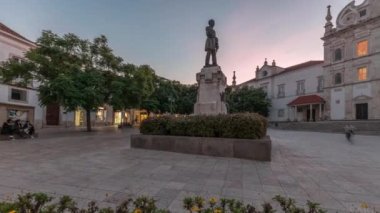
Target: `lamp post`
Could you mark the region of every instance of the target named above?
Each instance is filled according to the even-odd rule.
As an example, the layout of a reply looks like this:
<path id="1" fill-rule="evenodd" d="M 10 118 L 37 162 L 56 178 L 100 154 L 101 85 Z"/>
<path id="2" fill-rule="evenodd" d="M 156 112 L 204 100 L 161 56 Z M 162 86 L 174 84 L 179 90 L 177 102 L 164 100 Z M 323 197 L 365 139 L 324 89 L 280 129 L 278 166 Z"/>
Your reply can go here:
<path id="1" fill-rule="evenodd" d="M 173 114 L 173 102 L 175 101 L 174 98 L 170 97 L 168 99 L 170 103 L 170 114 Z"/>

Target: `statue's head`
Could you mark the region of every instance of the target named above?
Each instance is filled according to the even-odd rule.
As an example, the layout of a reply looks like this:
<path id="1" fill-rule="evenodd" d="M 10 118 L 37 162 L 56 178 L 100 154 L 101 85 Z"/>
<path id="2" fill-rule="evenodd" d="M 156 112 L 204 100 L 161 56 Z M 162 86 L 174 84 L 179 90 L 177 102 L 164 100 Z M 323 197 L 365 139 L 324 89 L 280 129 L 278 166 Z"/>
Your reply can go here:
<path id="1" fill-rule="evenodd" d="M 211 25 L 212 27 L 215 25 L 215 21 L 212 19 L 211 18 L 208 22 L 210 27 Z"/>

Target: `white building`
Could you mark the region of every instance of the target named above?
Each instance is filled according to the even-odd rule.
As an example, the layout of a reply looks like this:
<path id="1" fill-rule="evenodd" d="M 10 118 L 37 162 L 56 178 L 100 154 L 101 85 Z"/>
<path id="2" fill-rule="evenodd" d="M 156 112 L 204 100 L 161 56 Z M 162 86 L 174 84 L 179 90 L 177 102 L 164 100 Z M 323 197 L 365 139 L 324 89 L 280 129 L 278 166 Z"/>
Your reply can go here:
<path id="1" fill-rule="evenodd" d="M 33 84 L 28 85 L 28 87 L 20 87 L 8 84 L 4 84 L 0 83 L 0 125 L 8 119 L 8 118 L 24 120 L 28 120 L 37 127 L 41 127 L 43 122 L 43 108 L 38 105 L 38 94 Z M 31 48 L 35 47 L 34 43 L 9 28 L 0 22 L 0 62 L 6 61 L 10 58 L 15 58 L 20 60 L 24 57 L 24 53 L 28 51 Z"/>
<path id="2" fill-rule="evenodd" d="M 324 61 L 325 91 L 324 95 L 327 103 L 326 111 L 331 120 L 355 120 L 380 119 L 380 0 L 367 0 L 356 6 L 354 1 L 348 4 L 339 14 L 336 21 L 336 27 L 334 28 L 330 11 L 330 5 L 328 8 L 328 14 L 326 18 L 325 33 L 323 38 L 324 44 Z"/>
<path id="3" fill-rule="evenodd" d="M 0 83 L 0 125 L 9 118 L 24 120 L 29 120 L 37 128 L 49 126 L 75 127 L 86 126 L 86 118 L 84 109 L 79 109 L 73 112 L 66 112 L 63 107 L 57 104 L 53 104 L 43 107 L 39 105 L 37 86 L 39 82 L 34 82 L 26 87 L 20 87 L 10 84 L 6 84 Z M 36 47 L 36 44 L 17 33 L 5 25 L 0 22 L 0 62 L 6 61 L 10 58 L 16 58 L 22 61 L 25 53 L 30 49 Z M 106 106 L 100 107 L 95 111 L 91 113 L 91 122 L 93 126 L 116 125 L 123 123 L 138 124 L 143 120 L 147 118 L 147 112 L 144 110 L 138 110 L 134 109 L 125 111 L 114 111 L 112 106 L 104 105 Z"/>
<path id="4" fill-rule="evenodd" d="M 323 93 L 323 61 L 311 61 L 286 68 L 283 68 L 276 65 L 274 60 L 270 66 L 266 60 L 261 68 L 257 67 L 255 78 L 239 85 L 239 87 L 246 86 L 256 88 L 261 88 L 267 92 L 268 97 L 271 101 L 272 106 L 270 109 L 269 119 L 272 121 L 314 121 L 323 119 L 324 100 L 321 96 Z"/>
<path id="5" fill-rule="evenodd" d="M 272 103 L 269 120 L 274 121 L 306 121 L 329 120 L 355 120 L 380 119 L 380 0 L 366 0 L 361 4 L 356 6 L 353 0 L 339 14 L 336 21 L 336 25 L 334 29 L 329 5 L 326 20 L 324 40 L 324 61 L 312 61 L 286 68 L 277 67 L 274 61 L 270 66 L 266 60 L 262 67 L 257 69 L 255 78 L 238 86 L 251 86 L 264 89 Z"/>

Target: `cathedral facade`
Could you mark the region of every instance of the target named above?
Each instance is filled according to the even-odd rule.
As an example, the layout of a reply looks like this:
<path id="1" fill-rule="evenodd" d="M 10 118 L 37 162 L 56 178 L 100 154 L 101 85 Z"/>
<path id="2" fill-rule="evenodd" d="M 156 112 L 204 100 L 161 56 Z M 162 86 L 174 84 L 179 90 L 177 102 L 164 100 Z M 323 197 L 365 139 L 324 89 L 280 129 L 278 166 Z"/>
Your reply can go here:
<path id="1" fill-rule="evenodd" d="M 326 19 L 325 34 L 322 39 L 324 42 L 324 58 L 323 73 L 325 80 L 324 97 L 326 101 L 326 114 L 332 120 L 355 120 L 380 119 L 380 1 L 376 0 L 367 0 L 356 6 L 354 1 L 349 4 L 341 11 L 337 17 L 335 28 L 331 20 L 330 7 L 328 7 L 328 13 Z"/>
<path id="2" fill-rule="evenodd" d="M 380 119 L 380 0 L 367 0 L 356 6 L 354 1 L 350 3 L 341 11 L 337 17 L 335 27 L 332 22 L 333 18 L 329 6 L 326 18 L 325 33 L 322 39 L 324 43 L 324 61 L 311 61 L 286 68 L 281 68 L 274 62 L 270 65 L 266 60 L 262 67 L 257 67 L 255 78 L 239 85 L 263 89 L 272 103 L 269 120 L 274 121 L 309 121 L 332 120 L 359 120 Z"/>

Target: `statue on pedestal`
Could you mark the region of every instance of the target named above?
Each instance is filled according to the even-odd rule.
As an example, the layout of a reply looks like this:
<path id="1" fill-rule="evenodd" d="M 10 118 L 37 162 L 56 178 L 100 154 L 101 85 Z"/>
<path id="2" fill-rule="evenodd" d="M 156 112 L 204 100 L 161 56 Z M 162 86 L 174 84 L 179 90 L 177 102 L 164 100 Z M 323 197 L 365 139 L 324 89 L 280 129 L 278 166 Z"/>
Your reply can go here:
<path id="1" fill-rule="evenodd" d="M 208 23 L 209 23 L 209 26 L 206 27 L 206 32 L 207 38 L 205 46 L 205 51 L 207 52 L 206 57 L 205 63 L 205 67 L 213 66 L 217 66 L 217 64 L 216 53 L 219 47 L 218 40 L 217 36 L 216 38 L 216 33 L 214 29 L 215 21 L 212 19 L 210 19 Z M 211 66 L 209 62 L 210 60 L 210 56 L 212 56 L 212 64 Z"/>
<path id="2" fill-rule="evenodd" d="M 214 29 L 215 21 L 211 19 L 209 22 L 209 26 L 206 27 L 206 31 L 207 39 L 205 45 L 205 50 L 207 53 L 205 62 L 205 66 L 196 74 L 196 78 L 198 85 L 198 89 L 197 100 L 194 106 L 194 115 L 210 115 L 227 114 L 227 109 L 225 101 L 225 90 L 227 86 L 227 79 L 222 71 L 220 66 L 218 66 L 216 58 L 216 53 L 219 47 L 218 40 L 216 33 Z M 212 60 L 212 63 L 210 63 L 210 55 Z"/>

